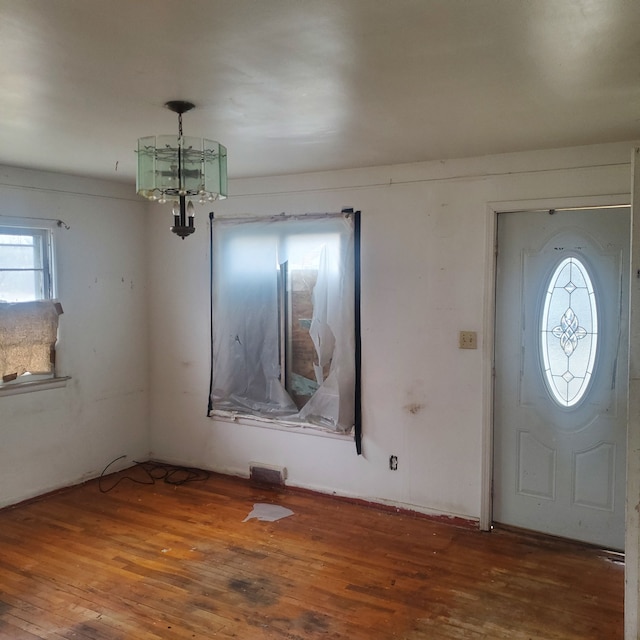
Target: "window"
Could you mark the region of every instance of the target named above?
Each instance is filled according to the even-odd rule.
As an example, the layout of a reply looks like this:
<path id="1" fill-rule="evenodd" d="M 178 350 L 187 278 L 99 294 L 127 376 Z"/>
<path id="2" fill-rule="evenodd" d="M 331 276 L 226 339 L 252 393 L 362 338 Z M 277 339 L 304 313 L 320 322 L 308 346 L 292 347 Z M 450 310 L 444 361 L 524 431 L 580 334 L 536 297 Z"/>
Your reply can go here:
<path id="1" fill-rule="evenodd" d="M 589 386 L 596 357 L 598 337 L 598 316 L 594 289 L 586 266 L 575 256 L 563 260 L 558 264 L 549 281 L 546 291 L 541 323 L 541 346 L 543 366 L 547 387 L 555 401 L 562 407 L 571 407 L 576 405 L 584 396 Z"/>
<path id="2" fill-rule="evenodd" d="M 52 229 L 7 225 L 0 225 L 0 367 L 1 385 L 14 382 L 33 381 L 37 379 L 55 377 L 55 344 L 57 337 L 58 317 L 62 312 L 61 306 L 55 300 L 52 241 Z"/>
<path id="3" fill-rule="evenodd" d="M 47 300 L 53 298 L 52 284 L 51 233 L 48 229 L 36 229 L 0 226 L 0 301 L 13 303 L 40 300 Z"/>
<path id="4" fill-rule="evenodd" d="M 251 220 L 214 220 L 213 266 L 212 377 L 210 412 L 249 416 L 287 423 L 316 425 L 340 432 L 349 432 L 354 425 L 356 360 L 355 341 L 354 214 L 330 215 Z"/>

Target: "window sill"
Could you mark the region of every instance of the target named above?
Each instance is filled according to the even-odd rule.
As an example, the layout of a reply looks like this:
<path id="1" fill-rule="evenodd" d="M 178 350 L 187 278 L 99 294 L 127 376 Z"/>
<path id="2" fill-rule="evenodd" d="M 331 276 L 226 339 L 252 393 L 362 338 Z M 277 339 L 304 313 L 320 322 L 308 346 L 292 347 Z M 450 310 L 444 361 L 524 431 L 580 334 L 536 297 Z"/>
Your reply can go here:
<path id="1" fill-rule="evenodd" d="M 0 397 L 20 394 L 65 387 L 67 382 L 72 377 L 68 376 L 63 376 L 41 380 L 25 382 L 6 383 L 0 387 Z"/>
<path id="2" fill-rule="evenodd" d="M 338 432 L 315 425 L 306 423 L 295 423 L 251 416 L 220 410 L 213 410 L 208 418 L 222 422 L 240 424 L 252 427 L 256 427 L 288 432 L 328 438 L 352 442 L 354 438 L 353 429 L 349 433 Z"/>

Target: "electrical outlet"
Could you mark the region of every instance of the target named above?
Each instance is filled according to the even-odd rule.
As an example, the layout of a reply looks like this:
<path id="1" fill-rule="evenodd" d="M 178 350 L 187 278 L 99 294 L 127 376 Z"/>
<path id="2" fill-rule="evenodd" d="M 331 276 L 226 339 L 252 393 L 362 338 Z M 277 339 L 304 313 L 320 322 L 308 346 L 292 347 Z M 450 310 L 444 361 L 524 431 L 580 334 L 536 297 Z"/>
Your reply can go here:
<path id="1" fill-rule="evenodd" d="M 474 331 L 459 331 L 459 349 L 477 349 L 477 333 Z"/>
<path id="2" fill-rule="evenodd" d="M 394 471 L 398 469 L 398 459 L 396 455 L 391 455 L 389 459 L 389 466 L 390 470 L 394 470 Z"/>

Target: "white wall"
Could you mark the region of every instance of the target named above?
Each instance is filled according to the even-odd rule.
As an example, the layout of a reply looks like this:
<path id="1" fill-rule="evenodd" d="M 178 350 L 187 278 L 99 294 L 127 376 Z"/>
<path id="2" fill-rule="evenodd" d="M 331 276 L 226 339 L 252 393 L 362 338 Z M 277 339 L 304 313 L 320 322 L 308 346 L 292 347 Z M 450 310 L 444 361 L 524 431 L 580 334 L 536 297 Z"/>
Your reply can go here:
<path id="1" fill-rule="evenodd" d="M 143 202 L 137 201 L 132 186 L 4 167 L 0 167 L 0 216 L 25 216 L 64 220 L 71 229 L 56 229 L 58 296 L 65 312 L 60 319 L 57 374 L 72 376 L 64 388 L 0 397 L 0 507 L 98 475 L 107 463 L 123 453 L 144 459 L 148 458 L 148 388 L 146 210 Z M 113 467 L 131 464 L 130 460 Z"/>
<path id="2" fill-rule="evenodd" d="M 483 508 L 482 481 L 490 432 L 492 316 L 491 310 L 494 218 L 492 207 L 561 206 L 566 203 L 629 202 L 630 193 L 630 143 L 421 164 L 236 181 L 230 185 L 231 197 L 215 205 L 216 216 L 336 211 L 347 205 L 362 210 L 363 455 L 358 457 L 352 440 L 298 433 L 206 418 L 209 375 L 208 208 L 198 216 L 196 235 L 183 241 L 169 233 L 169 213 L 150 204 L 151 370 L 151 451 L 155 458 L 246 476 L 251 461 L 287 466 L 290 484 L 424 511 L 479 519 Z M 459 330 L 478 331 L 479 350 L 458 350 Z M 389 471 L 389 455 L 398 455 L 398 471 Z"/>

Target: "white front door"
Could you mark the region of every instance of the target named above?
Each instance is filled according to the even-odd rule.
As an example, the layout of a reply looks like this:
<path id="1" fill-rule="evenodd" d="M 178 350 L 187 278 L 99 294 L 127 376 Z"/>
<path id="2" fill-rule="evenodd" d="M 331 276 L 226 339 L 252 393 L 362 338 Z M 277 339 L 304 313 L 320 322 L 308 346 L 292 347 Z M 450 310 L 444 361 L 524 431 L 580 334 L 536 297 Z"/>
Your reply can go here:
<path id="1" fill-rule="evenodd" d="M 493 518 L 496 522 L 596 544 L 611 549 L 624 549 L 626 432 L 628 371 L 628 297 L 630 217 L 629 208 L 547 212 L 499 213 L 496 291 L 493 492 Z"/>

